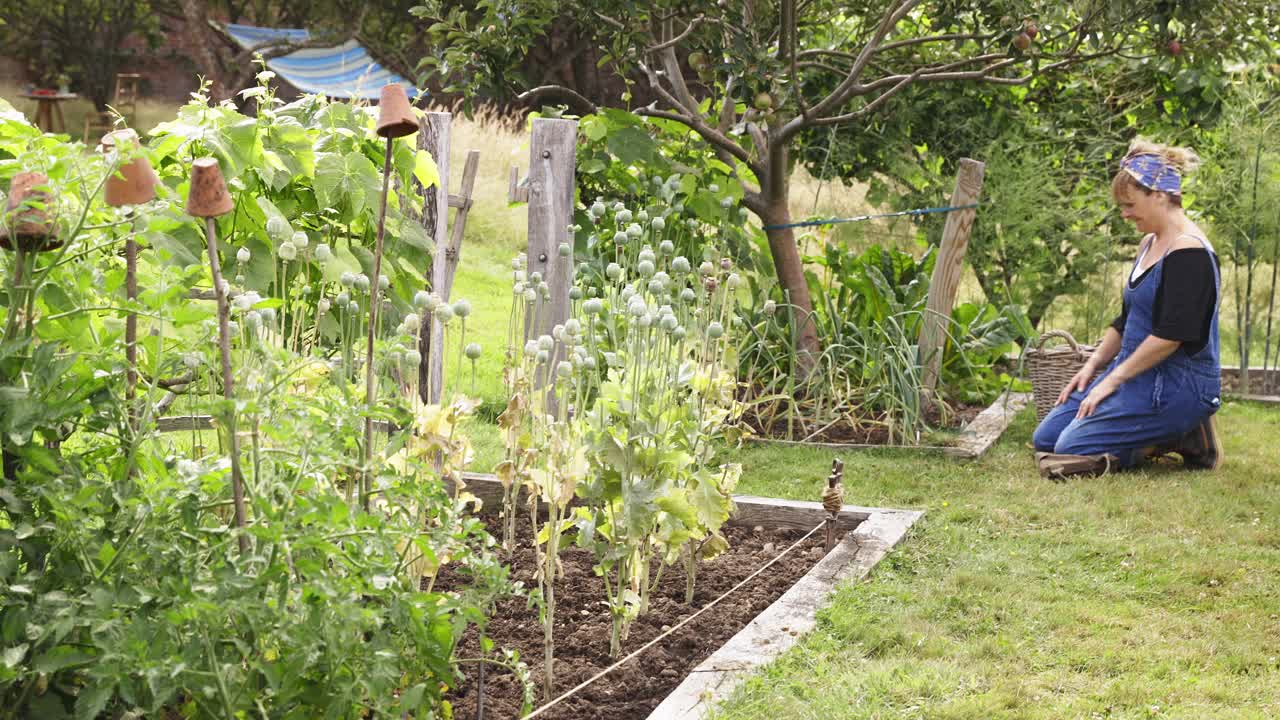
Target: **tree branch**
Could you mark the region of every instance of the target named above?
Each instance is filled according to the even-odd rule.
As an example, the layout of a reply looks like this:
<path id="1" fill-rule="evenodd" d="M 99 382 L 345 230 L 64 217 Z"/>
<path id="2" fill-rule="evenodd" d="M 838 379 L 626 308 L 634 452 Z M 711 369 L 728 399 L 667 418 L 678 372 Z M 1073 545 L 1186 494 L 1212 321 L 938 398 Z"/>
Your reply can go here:
<path id="1" fill-rule="evenodd" d="M 762 166 L 752 160 L 746 149 L 725 135 L 708 125 L 696 116 L 692 117 L 674 112 L 661 110 L 650 106 L 634 110 L 637 115 L 666 119 L 678 122 L 691 128 L 718 150 L 741 161 L 759 178 L 763 171 Z M 669 96 L 664 90 L 658 89 L 659 93 Z"/>
<path id="2" fill-rule="evenodd" d="M 848 70 L 840 68 L 817 61 L 806 61 L 797 63 L 799 68 L 817 68 L 831 73 L 835 75 L 844 75 Z"/>
<path id="3" fill-rule="evenodd" d="M 961 40 L 988 40 L 997 36 L 991 33 L 952 33 L 909 39 L 887 43 L 873 49 L 873 53 L 878 53 L 909 46 L 938 42 Z"/>
<path id="4" fill-rule="evenodd" d="M 517 100 L 530 104 L 541 103 L 544 99 L 561 100 L 576 114 L 582 115 L 595 113 L 599 108 L 591 101 L 574 90 L 560 85 L 543 85 L 531 89 L 517 96 Z"/>
<path id="5" fill-rule="evenodd" d="M 731 130 L 734 124 L 736 117 L 735 104 L 733 92 L 734 85 L 736 81 L 736 76 L 730 74 L 726 81 L 723 93 L 723 101 L 719 115 L 718 126 L 719 131 L 724 134 L 728 134 Z"/>
<path id="6" fill-rule="evenodd" d="M 840 58 L 851 62 L 856 61 L 857 56 L 852 53 L 830 49 L 811 49 L 797 52 L 797 59 L 802 60 L 806 60 L 810 58 L 814 58 L 828 56 Z"/>
<path id="7" fill-rule="evenodd" d="M 812 114 L 820 116 L 843 105 L 851 97 L 863 71 L 873 56 L 875 49 L 910 10 L 919 4 L 920 0 L 904 0 L 897 8 L 885 14 L 872 36 L 863 47 L 843 81 L 825 98 L 813 107 Z"/>
<path id="8" fill-rule="evenodd" d="M 792 86 L 801 115 L 806 121 L 810 119 L 810 110 L 806 101 L 799 80 L 797 64 L 796 10 L 795 0 L 782 0 L 780 23 L 779 54 L 783 59 L 789 61 L 789 72 Z"/>
<path id="9" fill-rule="evenodd" d="M 596 17 L 610 25 L 620 30 L 627 30 L 627 27 L 620 21 L 604 14 L 598 11 L 593 11 L 593 13 Z"/>
<path id="10" fill-rule="evenodd" d="M 699 104 L 692 95 L 685 81 L 673 45 L 657 53 L 663 65 L 663 69 L 680 105 L 692 115 L 698 112 Z M 651 77 L 650 82 L 656 84 L 657 78 Z"/>
<path id="11" fill-rule="evenodd" d="M 976 81 L 1009 86 L 1024 85 L 1036 76 L 1076 64 L 1115 54 L 1119 49 L 1113 48 L 1095 53 L 1073 56 L 1040 68 L 1038 72 L 1027 74 L 1017 78 L 1007 78 L 990 75 L 994 72 L 1017 63 L 1018 58 L 1009 58 L 989 65 L 979 70 L 957 72 L 953 71 L 918 72 L 907 75 L 885 77 L 863 87 L 869 91 L 892 84 L 891 88 L 878 96 L 866 106 L 845 114 L 820 118 L 812 122 L 813 127 L 835 125 L 866 116 L 880 107 L 892 96 L 911 84 L 922 82 L 965 81 Z M 967 64 L 965 60 L 950 64 L 956 66 Z M 798 132 L 799 127 L 785 137 Z"/>
<path id="12" fill-rule="evenodd" d="M 646 49 L 645 53 L 652 53 L 662 51 L 669 48 L 673 48 L 689 36 L 696 27 L 704 21 L 705 17 L 700 14 L 692 20 L 682 32 L 668 40 L 662 42 Z"/>

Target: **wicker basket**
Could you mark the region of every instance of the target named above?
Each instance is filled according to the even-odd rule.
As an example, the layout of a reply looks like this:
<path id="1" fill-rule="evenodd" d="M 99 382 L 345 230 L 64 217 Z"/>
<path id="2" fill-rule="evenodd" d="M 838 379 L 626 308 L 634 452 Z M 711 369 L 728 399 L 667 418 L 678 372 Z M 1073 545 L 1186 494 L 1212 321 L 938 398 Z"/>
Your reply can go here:
<path id="1" fill-rule="evenodd" d="M 1038 420 L 1042 420 L 1054 406 L 1057 399 L 1063 388 L 1087 361 L 1095 349 L 1092 345 L 1080 345 L 1068 331 L 1054 330 L 1041 335 L 1034 348 L 1026 352 L 1026 367 L 1032 385 L 1034 401 Z M 1065 339 L 1068 345 L 1044 349 L 1045 342 L 1054 337 Z"/>

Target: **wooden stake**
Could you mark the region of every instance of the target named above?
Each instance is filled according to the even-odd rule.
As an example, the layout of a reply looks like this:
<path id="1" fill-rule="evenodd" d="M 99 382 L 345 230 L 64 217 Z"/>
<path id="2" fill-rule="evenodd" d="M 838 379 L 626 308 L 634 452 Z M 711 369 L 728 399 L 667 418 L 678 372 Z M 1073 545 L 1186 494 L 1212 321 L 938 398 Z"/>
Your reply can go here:
<path id="1" fill-rule="evenodd" d="M 572 247 L 574 239 L 569 227 L 573 221 L 576 157 L 577 121 L 539 118 L 534 120 L 532 126 L 528 197 L 528 272 L 540 272 L 550 289 L 550 300 L 538 299 L 542 306 L 531 314 L 537 319 L 536 327 L 526 326 L 526 340 L 550 333 L 555 325 L 564 323 L 568 318 L 570 306 L 569 293 L 572 286 L 574 270 L 572 254 L 567 258 L 559 257 L 559 245 L 566 243 Z M 544 384 L 547 394 L 549 411 L 555 414 L 554 371 L 547 371 Z M 552 370 L 563 356 L 563 349 L 558 342 L 545 368 Z"/>
<path id="2" fill-rule="evenodd" d="M 137 329 L 137 315 L 131 308 L 126 317 L 126 357 L 127 361 L 126 408 L 130 433 L 136 433 L 138 416 L 135 400 L 137 381 L 137 355 L 136 351 Z M 126 260 L 126 293 L 130 306 L 137 300 L 137 244 L 133 230 L 131 228 L 125 244 Z M 132 462 L 129 468 L 132 472 Z"/>
<path id="3" fill-rule="evenodd" d="M 205 218 L 207 246 L 213 285 L 218 308 L 219 330 L 219 340 L 224 398 L 228 404 L 226 422 L 229 435 L 234 513 L 234 521 L 238 531 L 238 542 L 241 555 L 247 555 L 249 549 L 248 538 L 244 531 L 246 526 L 243 486 L 237 428 L 234 386 L 230 350 L 229 304 L 220 269 L 216 225 L 216 219 L 211 216 Z"/>
<path id="4" fill-rule="evenodd" d="M 376 398 L 376 390 L 374 366 L 374 347 L 379 315 L 381 270 L 384 247 L 385 223 L 391 170 L 394 137 L 387 136 L 383 175 L 383 185 L 371 283 L 370 313 L 366 352 L 366 410 L 362 467 L 361 505 L 368 511 L 369 505 L 369 496 L 372 490 L 372 470 L 370 466 L 372 455 L 373 433 L 373 411 Z"/>
<path id="5" fill-rule="evenodd" d="M 436 187 L 424 189 L 423 227 L 434 242 L 435 252 L 432 262 L 430 290 L 447 302 L 447 296 L 441 294 L 446 266 L 446 252 L 441 252 L 448 247 L 448 225 L 451 112 L 430 112 L 425 115 L 418 138 L 418 147 L 430 153 L 435 161 L 438 173 L 438 182 Z M 432 313 L 423 319 L 426 326 L 420 337 L 421 364 L 419 370 L 419 393 L 424 403 L 431 404 L 439 402 L 443 385 L 444 350 L 443 345 L 444 329 Z"/>
<path id="6" fill-rule="evenodd" d="M 827 517 L 825 521 L 825 548 L 828 553 L 835 545 L 835 536 L 837 529 L 840 510 L 843 504 L 843 497 L 842 482 L 844 465 L 842 460 L 834 459 L 832 469 L 827 481 L 827 490 L 823 495 L 824 508 L 827 512 Z"/>

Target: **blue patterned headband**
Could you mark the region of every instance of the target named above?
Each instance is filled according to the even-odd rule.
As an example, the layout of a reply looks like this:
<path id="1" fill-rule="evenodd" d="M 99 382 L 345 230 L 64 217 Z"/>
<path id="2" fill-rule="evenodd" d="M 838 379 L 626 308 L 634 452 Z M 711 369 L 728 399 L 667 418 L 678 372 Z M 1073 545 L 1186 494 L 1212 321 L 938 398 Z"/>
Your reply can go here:
<path id="1" fill-rule="evenodd" d="M 1164 192 L 1180 196 L 1182 189 L 1182 180 L 1179 170 L 1169 163 L 1160 155 L 1149 153 L 1130 155 L 1122 161 L 1121 168 L 1137 181 L 1142 186 L 1153 191 Z"/>

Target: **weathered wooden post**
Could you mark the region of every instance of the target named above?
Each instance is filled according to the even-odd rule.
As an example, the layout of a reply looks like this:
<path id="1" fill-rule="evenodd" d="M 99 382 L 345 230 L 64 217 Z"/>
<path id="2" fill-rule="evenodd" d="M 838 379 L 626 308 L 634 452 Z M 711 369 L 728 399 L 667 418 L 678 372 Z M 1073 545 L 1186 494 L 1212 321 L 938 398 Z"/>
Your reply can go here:
<path id="1" fill-rule="evenodd" d="M 569 228 L 572 222 L 576 182 L 576 146 L 577 122 L 572 120 L 538 118 L 533 121 L 532 129 L 530 165 L 528 177 L 528 273 L 538 272 L 549 286 L 550 298 L 540 300 L 541 306 L 534 314 L 537 326 L 526 328 L 526 337 L 549 334 L 555 325 L 564 323 L 568 318 L 574 269 L 572 252 L 566 257 L 561 257 L 559 249 L 563 243 L 573 247 L 573 236 Z M 558 342 L 548 366 L 554 370 L 561 351 Z M 554 371 L 547 373 L 547 386 L 554 384 Z"/>
<path id="2" fill-rule="evenodd" d="M 422 120 L 418 148 L 429 152 L 435 161 L 438 172 L 437 186 L 424 190 L 423 227 L 435 243 L 432 264 L 431 290 L 439 294 L 442 300 L 447 300 L 447 295 L 440 292 L 446 272 L 446 263 L 448 239 L 448 201 L 451 112 L 427 112 Z M 443 327 L 432 314 L 422 318 L 424 326 L 419 342 L 421 358 L 419 373 L 419 391 L 423 401 L 429 404 L 439 401 L 443 384 Z"/>
<path id="3" fill-rule="evenodd" d="M 952 210 L 948 213 L 934 270 L 932 276 L 919 342 L 919 353 L 923 364 L 922 393 L 925 397 L 932 396 L 937 387 L 946 343 L 948 327 L 963 267 L 963 262 L 977 210 L 969 206 L 977 204 L 982 189 L 985 165 L 980 161 L 964 158 L 959 163 L 954 191 L 949 206 L 966 209 Z"/>
<path id="4" fill-rule="evenodd" d="M 533 120 L 529 176 L 528 234 L 528 272 L 539 272 L 550 287 L 551 295 L 541 316 L 537 334 L 547 334 L 554 325 L 563 323 L 568 318 L 569 296 L 573 271 L 572 257 L 561 258 L 557 250 L 562 243 L 572 244 L 573 238 L 568 226 L 572 223 L 576 177 L 576 143 L 577 121 L 540 118 Z"/>
<path id="5" fill-rule="evenodd" d="M 437 165 L 439 181 L 435 187 L 424 190 L 423 227 L 434 242 L 430 290 L 446 303 L 450 300 L 452 287 L 460 256 L 467 218 L 472 205 L 472 195 L 479 162 L 479 150 L 469 150 L 464 165 L 459 196 L 448 194 L 451 112 L 427 112 L 419 136 L 419 149 L 429 152 Z M 443 390 L 443 371 L 445 356 L 443 344 L 443 327 L 432 316 L 423 318 L 424 323 L 429 323 L 420 338 L 419 347 L 422 359 L 419 368 L 419 394 L 425 403 L 440 402 Z M 449 207 L 458 209 L 451 228 L 448 222 Z"/>

